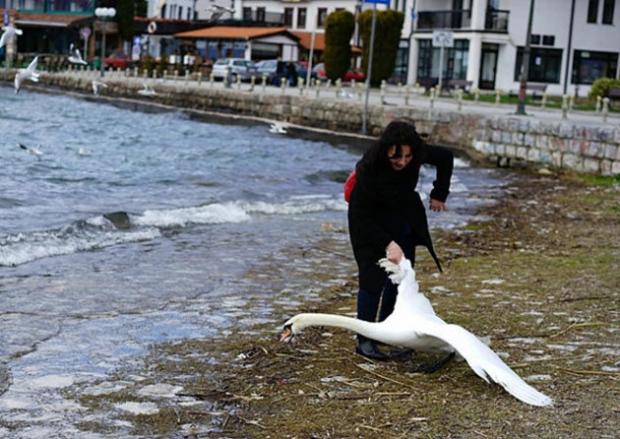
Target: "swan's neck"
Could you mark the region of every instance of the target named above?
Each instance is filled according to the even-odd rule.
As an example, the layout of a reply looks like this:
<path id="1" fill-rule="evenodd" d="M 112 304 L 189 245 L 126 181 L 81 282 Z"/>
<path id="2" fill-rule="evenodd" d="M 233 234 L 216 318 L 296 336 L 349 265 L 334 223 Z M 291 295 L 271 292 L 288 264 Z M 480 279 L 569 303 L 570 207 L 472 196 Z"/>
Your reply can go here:
<path id="1" fill-rule="evenodd" d="M 325 326 L 342 328 L 356 332 L 369 338 L 373 338 L 376 328 L 377 323 L 369 322 L 350 317 L 329 314 L 315 313 L 304 313 L 298 315 L 298 319 L 296 323 L 299 330 L 312 326 Z"/>

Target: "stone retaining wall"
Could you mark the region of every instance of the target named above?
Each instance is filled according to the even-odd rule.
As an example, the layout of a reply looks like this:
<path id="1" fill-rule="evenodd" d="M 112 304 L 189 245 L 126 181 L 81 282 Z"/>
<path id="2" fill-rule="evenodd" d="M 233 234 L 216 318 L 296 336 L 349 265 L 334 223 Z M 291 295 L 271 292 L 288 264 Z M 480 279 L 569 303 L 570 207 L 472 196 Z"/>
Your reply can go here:
<path id="1" fill-rule="evenodd" d="M 620 127 L 583 125 L 570 121 L 543 121 L 521 117 L 500 115 L 492 117 L 478 114 L 435 110 L 431 115 L 428 110 L 409 107 L 372 105 L 369 109 L 368 132 L 375 137 L 386 124 L 395 118 L 406 117 L 415 121 L 419 131 L 428 134 L 430 143 L 450 146 L 474 155 L 483 156 L 493 160 L 515 160 L 530 164 L 575 170 L 579 172 L 607 175 L 620 175 Z M 184 84 L 179 81 L 170 81 L 156 84 L 157 96 L 144 97 L 136 93 L 142 88 L 140 80 L 106 79 L 107 86 L 101 94 L 108 97 L 120 97 L 159 103 L 175 107 L 194 109 L 279 120 L 306 126 L 344 132 L 360 133 L 363 107 L 360 102 L 347 102 L 298 96 L 274 94 L 262 94 L 257 90 L 253 92 L 230 89 L 216 89 L 203 82 L 202 86 Z M 66 73 L 41 74 L 40 85 L 92 94 L 91 79 Z M 0 75 L 0 79 L 12 82 L 14 71 L 4 70 Z"/>

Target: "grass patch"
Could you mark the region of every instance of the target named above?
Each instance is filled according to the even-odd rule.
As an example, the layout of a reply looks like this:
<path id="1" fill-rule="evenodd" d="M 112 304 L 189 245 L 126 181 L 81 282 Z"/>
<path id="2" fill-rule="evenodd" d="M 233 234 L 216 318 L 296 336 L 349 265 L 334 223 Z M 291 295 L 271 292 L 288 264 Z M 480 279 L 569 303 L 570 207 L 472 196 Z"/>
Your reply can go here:
<path id="1" fill-rule="evenodd" d="M 610 176 L 605 176 L 585 174 L 578 174 L 578 179 L 583 182 L 590 185 L 599 186 L 605 186 L 607 187 L 616 185 L 620 185 L 620 175 Z"/>

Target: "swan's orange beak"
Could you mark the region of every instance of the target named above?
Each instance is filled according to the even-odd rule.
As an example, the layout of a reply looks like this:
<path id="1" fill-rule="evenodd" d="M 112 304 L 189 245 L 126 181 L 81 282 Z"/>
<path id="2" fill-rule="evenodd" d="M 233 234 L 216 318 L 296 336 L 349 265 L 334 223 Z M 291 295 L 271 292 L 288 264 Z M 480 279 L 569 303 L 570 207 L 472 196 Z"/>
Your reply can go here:
<path id="1" fill-rule="evenodd" d="M 280 342 L 288 343 L 292 340 L 294 335 L 290 327 L 291 326 L 286 326 L 281 333 Z"/>

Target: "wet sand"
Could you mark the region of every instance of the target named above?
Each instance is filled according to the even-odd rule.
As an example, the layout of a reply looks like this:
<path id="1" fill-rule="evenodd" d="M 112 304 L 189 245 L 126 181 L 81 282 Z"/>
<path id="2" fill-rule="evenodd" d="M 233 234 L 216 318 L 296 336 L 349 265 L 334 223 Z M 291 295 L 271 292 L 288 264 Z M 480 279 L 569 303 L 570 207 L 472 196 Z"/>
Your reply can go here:
<path id="1" fill-rule="evenodd" d="M 289 345 L 277 342 L 281 323 L 298 312 L 323 312 L 354 315 L 356 286 L 354 265 L 346 232 L 326 223 L 317 232 L 317 241 L 302 248 L 289 248 L 279 261 L 264 260 L 245 277 L 272 276 L 282 281 L 282 289 L 240 305 L 223 301 L 220 312 L 238 317 L 236 326 L 214 338 L 153 346 L 144 366 L 119 371 L 115 378 L 88 389 L 71 387 L 65 396 L 76 399 L 88 412 L 80 429 L 116 438 L 121 430 L 144 437 L 287 438 L 545 437 L 615 437 L 620 419 L 620 301 L 620 191 L 617 181 L 579 178 L 573 175 L 543 175 L 529 171 L 517 172 L 496 205 L 481 209 L 491 220 L 475 223 L 459 230 L 434 232 L 436 248 L 445 265 L 445 274 L 437 275 L 426 252 L 420 250 L 417 268 L 419 285 L 444 320 L 462 325 L 479 336 L 491 336 L 491 345 L 520 376 L 555 400 L 552 408 L 534 408 L 517 401 L 498 386 L 486 384 L 463 362 L 454 362 L 434 374 L 412 373 L 416 365 L 433 358 L 420 355 L 399 361 L 373 362 L 355 354 L 353 334 L 334 328 L 310 328 Z M 302 291 L 285 287 L 299 278 L 311 279 L 315 286 Z M 96 413 L 116 413 L 117 423 L 98 422 Z M 260 312 L 269 302 L 269 316 Z"/>

